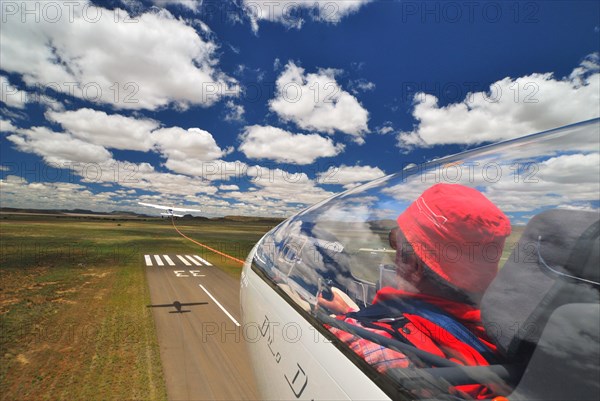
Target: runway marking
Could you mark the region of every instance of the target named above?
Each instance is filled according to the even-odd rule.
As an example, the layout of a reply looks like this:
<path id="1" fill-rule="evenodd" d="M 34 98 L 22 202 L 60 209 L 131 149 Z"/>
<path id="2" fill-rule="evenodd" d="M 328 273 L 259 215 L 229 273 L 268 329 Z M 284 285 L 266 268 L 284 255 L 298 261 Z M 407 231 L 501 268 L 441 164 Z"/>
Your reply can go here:
<path id="1" fill-rule="evenodd" d="M 208 292 L 204 286 L 200 284 L 199 287 L 201 287 L 204 291 L 219 307 L 234 323 L 235 325 L 239 327 L 240 325 L 237 321 L 221 304 Z"/>
<path id="2" fill-rule="evenodd" d="M 191 262 L 190 264 L 185 258 L 180 255 L 176 255 L 178 259 L 179 258 L 186 266 L 191 266 Z"/>
<path id="3" fill-rule="evenodd" d="M 163 255 L 163 257 L 167 262 L 170 266 L 175 266 L 175 264 L 172 260 L 168 255 Z"/>
<path id="4" fill-rule="evenodd" d="M 153 266 L 152 261 L 150 257 L 150 255 L 144 255 L 145 259 L 146 266 Z"/>
<path id="5" fill-rule="evenodd" d="M 184 274 L 187 272 L 188 272 L 194 277 L 205 277 L 205 275 L 204 274 L 200 274 L 201 271 L 199 270 L 174 270 L 173 273 L 178 277 L 191 277 L 187 275 Z"/>
<path id="6" fill-rule="evenodd" d="M 160 258 L 160 256 L 158 255 L 154 255 L 154 257 L 159 267 L 160 266 L 164 266 L 164 264 Z"/>
<path id="7" fill-rule="evenodd" d="M 196 258 L 201 262 L 207 265 L 208 266 L 212 266 L 212 264 L 197 255 L 192 255 Z"/>
<path id="8" fill-rule="evenodd" d="M 201 266 L 201 263 L 200 263 L 195 259 L 191 256 L 189 255 L 185 255 L 187 259 L 189 259 L 193 264 L 197 266 Z"/>

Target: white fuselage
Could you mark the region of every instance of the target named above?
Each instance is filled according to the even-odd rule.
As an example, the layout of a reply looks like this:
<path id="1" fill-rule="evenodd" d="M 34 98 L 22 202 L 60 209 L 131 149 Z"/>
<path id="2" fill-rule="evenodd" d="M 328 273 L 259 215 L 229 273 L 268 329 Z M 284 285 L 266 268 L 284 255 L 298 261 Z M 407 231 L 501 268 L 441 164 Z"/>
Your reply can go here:
<path id="1" fill-rule="evenodd" d="M 251 262 L 255 253 L 256 247 L 250 254 L 243 269 L 241 283 L 241 305 L 243 325 L 243 331 L 253 366 L 256 373 L 257 384 L 263 398 L 272 400 L 293 399 L 309 400 L 326 399 L 349 399 L 389 400 L 388 396 L 339 350 L 299 313 L 251 268 Z"/>

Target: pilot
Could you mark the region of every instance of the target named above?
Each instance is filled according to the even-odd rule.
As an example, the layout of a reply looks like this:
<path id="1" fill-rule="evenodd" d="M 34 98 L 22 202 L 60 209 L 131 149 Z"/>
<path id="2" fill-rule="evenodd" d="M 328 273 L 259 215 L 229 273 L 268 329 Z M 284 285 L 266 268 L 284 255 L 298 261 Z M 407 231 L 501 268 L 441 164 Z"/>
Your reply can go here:
<path id="1" fill-rule="evenodd" d="M 371 305 L 360 310 L 338 291 L 332 291 L 333 298 L 329 299 L 319 296 L 318 304 L 337 315 L 337 319 L 359 326 L 382 336 L 395 339 L 462 365 L 489 365 L 496 357 L 495 346 L 487 337 L 480 318 L 479 303 L 484 292 L 496 275 L 505 240 L 511 231 L 510 221 L 495 205 L 476 189 L 457 184 L 440 183 L 429 188 L 397 218 L 398 227 L 389 234 L 390 246 L 396 249 L 395 262 L 397 285 L 380 288 Z M 422 367 L 423 362 L 412 360 L 406 355 L 347 332 L 331 327 L 331 331 L 355 352 L 382 373 L 391 368 Z M 478 385 L 457 386 L 454 390 L 475 398 L 491 395 L 486 387 Z"/>

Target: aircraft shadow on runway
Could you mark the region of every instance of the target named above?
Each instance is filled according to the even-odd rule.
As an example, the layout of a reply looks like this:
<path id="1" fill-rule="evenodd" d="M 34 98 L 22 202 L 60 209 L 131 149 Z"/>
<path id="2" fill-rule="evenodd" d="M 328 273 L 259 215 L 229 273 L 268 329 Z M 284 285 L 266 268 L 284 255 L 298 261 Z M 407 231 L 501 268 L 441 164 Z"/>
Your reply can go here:
<path id="1" fill-rule="evenodd" d="M 178 301 L 174 301 L 174 302 L 170 304 L 166 304 L 148 305 L 146 306 L 154 308 L 159 307 L 173 307 L 176 309 L 173 311 L 168 312 L 170 313 L 184 313 L 191 312 L 191 310 L 183 310 L 182 307 L 184 306 L 188 306 L 205 305 L 209 303 L 207 302 L 183 303 Z"/>

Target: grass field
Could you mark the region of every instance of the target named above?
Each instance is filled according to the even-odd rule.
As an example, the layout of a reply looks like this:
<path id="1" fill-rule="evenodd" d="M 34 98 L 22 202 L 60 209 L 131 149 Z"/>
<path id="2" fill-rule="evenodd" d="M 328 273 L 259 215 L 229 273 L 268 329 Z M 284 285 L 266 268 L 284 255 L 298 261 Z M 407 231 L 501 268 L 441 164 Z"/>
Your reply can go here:
<path id="1" fill-rule="evenodd" d="M 143 255 L 149 253 L 195 253 L 214 263 L 232 275 L 240 275 L 240 264 L 208 251 L 177 235 L 168 220 L 94 220 L 71 217 L 3 215 L 0 219 L 0 396 L 3 400 L 36 400 L 85 399 L 146 400 L 167 399 L 155 331 L 150 310 L 146 307 L 150 302 L 144 271 Z M 230 221 L 182 221 L 176 222 L 179 229 L 191 238 L 243 260 L 253 246 L 276 222 Z"/>

